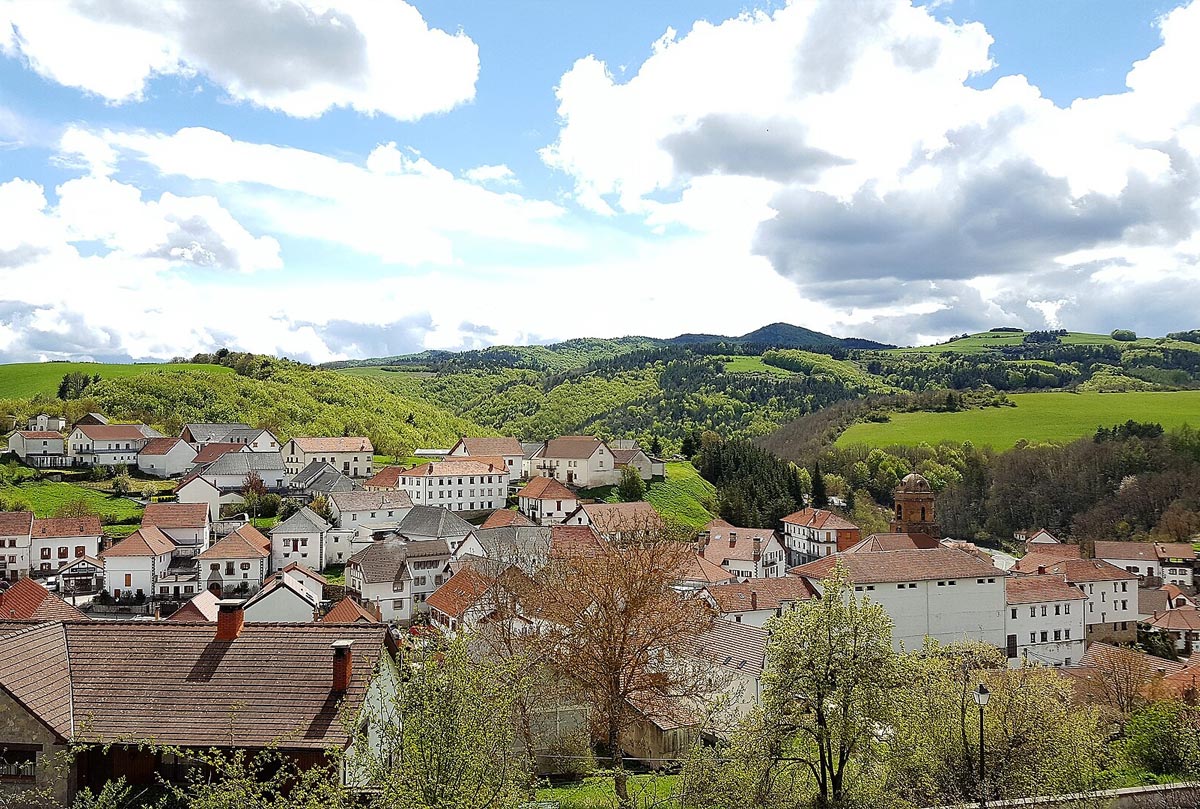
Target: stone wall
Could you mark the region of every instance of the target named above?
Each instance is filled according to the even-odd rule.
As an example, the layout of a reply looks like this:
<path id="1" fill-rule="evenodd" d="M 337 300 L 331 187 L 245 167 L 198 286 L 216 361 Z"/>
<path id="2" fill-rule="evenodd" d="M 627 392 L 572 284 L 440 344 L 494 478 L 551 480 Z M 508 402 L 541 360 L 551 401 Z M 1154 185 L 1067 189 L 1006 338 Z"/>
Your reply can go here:
<path id="1" fill-rule="evenodd" d="M 7 796 L 23 795 L 27 798 L 31 791 L 40 798 L 50 799 L 65 805 L 73 794 L 73 767 L 69 759 L 66 744 L 61 744 L 53 732 L 31 714 L 5 691 L 0 690 L 0 750 L 18 746 L 22 749 L 32 745 L 37 747 L 36 774 L 33 781 L 0 778 L 0 804 Z"/>

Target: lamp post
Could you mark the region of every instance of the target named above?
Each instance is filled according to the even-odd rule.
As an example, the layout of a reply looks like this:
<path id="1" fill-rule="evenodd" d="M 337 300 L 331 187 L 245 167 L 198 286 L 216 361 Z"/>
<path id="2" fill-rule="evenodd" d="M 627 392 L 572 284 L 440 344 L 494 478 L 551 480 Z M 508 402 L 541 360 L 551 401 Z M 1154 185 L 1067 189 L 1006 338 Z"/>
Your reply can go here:
<path id="1" fill-rule="evenodd" d="M 972 693 L 979 710 L 979 804 L 981 808 L 986 807 L 985 765 L 984 744 L 984 709 L 990 697 L 990 690 L 981 682 Z"/>

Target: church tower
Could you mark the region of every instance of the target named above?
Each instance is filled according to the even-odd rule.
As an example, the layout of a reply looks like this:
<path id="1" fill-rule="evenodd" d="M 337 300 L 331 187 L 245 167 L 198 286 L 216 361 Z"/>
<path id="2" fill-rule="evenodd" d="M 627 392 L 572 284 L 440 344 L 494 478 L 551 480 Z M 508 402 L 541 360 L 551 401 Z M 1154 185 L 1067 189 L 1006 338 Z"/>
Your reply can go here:
<path id="1" fill-rule="evenodd" d="M 941 539 L 941 531 L 935 520 L 934 507 L 934 494 L 928 480 L 919 474 L 913 473 L 906 476 L 901 482 L 894 495 L 895 505 L 894 517 L 891 523 L 891 531 L 895 533 L 911 533 L 926 534 L 937 539 Z"/>

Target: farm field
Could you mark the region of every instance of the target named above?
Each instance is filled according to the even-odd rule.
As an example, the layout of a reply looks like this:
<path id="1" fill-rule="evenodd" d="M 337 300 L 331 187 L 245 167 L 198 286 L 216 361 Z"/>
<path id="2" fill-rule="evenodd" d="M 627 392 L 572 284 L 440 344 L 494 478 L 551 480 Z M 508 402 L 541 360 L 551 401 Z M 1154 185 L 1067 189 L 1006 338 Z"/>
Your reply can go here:
<path id="1" fill-rule="evenodd" d="M 57 391 L 63 376 L 72 372 L 80 372 L 92 375 L 99 374 L 102 379 L 125 378 L 165 370 L 191 370 L 219 374 L 232 374 L 233 369 L 219 365 L 186 363 L 170 364 L 143 363 L 135 364 L 115 364 L 76 362 L 47 362 L 43 363 L 17 363 L 0 365 L 0 398 L 29 398 L 41 393 L 53 396 Z"/>
<path id="2" fill-rule="evenodd" d="M 46 481 L 27 481 L 17 485 L 0 488 L 0 493 L 28 501 L 36 517 L 45 518 L 53 516 L 58 509 L 71 502 L 82 499 L 98 514 L 105 523 L 121 523 L 140 520 L 143 508 L 134 501 L 126 498 L 112 497 L 89 487 L 62 482 Z"/>
<path id="3" fill-rule="evenodd" d="M 1200 390 L 1169 392 L 1094 393 L 1080 394 L 1057 392 L 1014 394 L 1009 397 L 1017 407 L 986 408 L 952 413 L 894 413 L 888 423 L 861 423 L 853 425 L 839 437 L 838 445 L 863 444 L 875 446 L 930 444 L 971 441 L 978 445 L 989 445 L 998 450 L 1010 448 L 1019 441 L 1064 443 L 1093 434 L 1098 426 L 1109 426 L 1129 420 L 1161 423 L 1166 430 L 1187 422 L 1200 427 Z"/>
<path id="4" fill-rule="evenodd" d="M 667 462 L 665 479 L 651 481 L 648 485 L 646 500 L 663 516 L 680 522 L 694 528 L 701 528 L 715 517 L 703 504 L 716 500 L 715 488 L 701 477 L 690 462 Z M 618 501 L 615 485 L 579 491 L 581 497 L 612 502 Z"/>
<path id="5" fill-rule="evenodd" d="M 1026 332 L 981 332 L 946 343 L 936 345 L 891 349 L 891 353 L 944 353 L 948 352 L 969 353 L 980 353 L 1006 346 L 1017 346 L 1022 344 Z M 1077 332 L 1070 332 L 1060 338 L 1062 345 L 1110 345 L 1123 348 L 1148 347 L 1156 344 L 1154 338 L 1143 338 L 1128 342 L 1117 341 L 1108 335 Z M 1193 344 L 1169 340 L 1170 347 L 1185 347 L 1200 348 Z"/>

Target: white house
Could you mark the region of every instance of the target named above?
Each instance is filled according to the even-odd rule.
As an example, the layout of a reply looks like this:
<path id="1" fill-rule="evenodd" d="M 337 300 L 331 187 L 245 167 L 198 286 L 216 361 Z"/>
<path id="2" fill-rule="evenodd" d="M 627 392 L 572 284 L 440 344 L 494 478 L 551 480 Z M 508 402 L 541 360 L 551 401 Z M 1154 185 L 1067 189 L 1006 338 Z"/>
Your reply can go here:
<path id="1" fill-rule="evenodd" d="M 166 535 L 152 525 L 139 529 L 98 556 L 104 564 L 106 585 L 114 597 L 143 595 L 148 598 L 155 596 L 157 582 L 169 569 L 176 547 Z"/>
<path id="2" fill-rule="evenodd" d="M 771 529 L 758 529 L 737 527 L 719 519 L 709 523 L 700 531 L 698 539 L 698 553 L 741 579 L 769 578 L 787 574 L 785 552 L 776 532 Z"/>
<path id="3" fill-rule="evenodd" d="M 353 530 L 358 536 L 366 536 L 380 530 L 396 529 L 414 506 L 408 493 L 403 491 L 355 491 L 333 493 L 329 498 L 330 508 L 333 518 L 333 524 L 339 528 Z"/>
<path id="4" fill-rule="evenodd" d="M 301 582 L 310 591 L 315 595 L 318 601 L 323 601 L 325 597 L 325 589 L 329 586 L 329 582 L 320 574 L 301 564 L 293 562 L 270 575 L 275 578 L 282 574 L 287 574 Z"/>
<path id="5" fill-rule="evenodd" d="M 347 476 L 355 479 L 372 477 L 374 449 L 369 438 L 362 436 L 352 437 L 301 437 L 293 438 L 285 444 L 282 453 L 286 461 L 286 467 L 289 474 L 294 475 L 314 460 L 319 460 L 330 464 Z"/>
<path id="6" fill-rule="evenodd" d="M 536 523 L 547 525 L 564 523 L 578 508 L 578 498 L 576 494 L 553 478 L 541 476 L 530 479 L 528 483 L 518 491 L 518 510 Z"/>
<path id="7" fill-rule="evenodd" d="M 1150 578 L 1159 579 L 1164 583 L 1190 587 L 1193 582 L 1193 570 L 1196 559 L 1195 549 L 1189 544 L 1185 543 L 1095 541 L 1093 557 L 1137 575 L 1141 579 Z"/>
<path id="8" fill-rule="evenodd" d="M 484 558 L 503 566 L 515 566 L 527 574 L 531 575 L 546 565 L 551 556 L 552 526 L 537 526 L 512 525 L 493 528 L 479 528 L 457 549 L 456 558 L 463 559 Z"/>
<path id="9" fill-rule="evenodd" d="M 227 452 L 208 464 L 194 468 L 187 477 L 203 477 L 224 493 L 241 492 L 245 487 L 247 477 L 252 473 L 257 475 L 268 489 L 277 490 L 285 489 L 290 481 L 291 475 L 287 470 L 283 458 L 279 453 L 261 452 Z"/>
<path id="10" fill-rule="evenodd" d="M 447 546 L 449 553 L 453 554 L 474 535 L 476 528 L 448 509 L 414 505 L 400 522 L 397 532 L 409 541 L 436 540 L 443 542 Z"/>
<path id="11" fill-rule="evenodd" d="M 58 569 L 73 559 L 89 556 L 96 557 L 100 551 L 103 531 L 99 518 L 95 516 L 37 519 L 32 520 L 30 554 L 30 568 L 43 572 L 50 572 Z"/>
<path id="12" fill-rule="evenodd" d="M 823 578 L 827 578 L 839 562 L 843 564 L 857 595 L 864 595 L 882 606 L 894 622 L 893 641 L 897 648 L 920 649 L 926 636 L 945 643 L 966 639 L 982 641 L 998 648 L 1005 648 L 1006 616 L 1004 575 L 999 570 L 975 556 L 958 550 L 939 547 L 919 550 L 901 550 L 829 556 L 793 569 L 788 573 L 806 578 L 819 592 Z"/>
<path id="13" fill-rule="evenodd" d="M 71 431 L 67 440 L 66 451 L 74 466 L 112 466 L 120 464 L 131 466 L 136 464 L 138 454 L 150 439 L 161 437 L 159 433 L 146 425 L 136 424 L 77 424 Z"/>
<path id="14" fill-rule="evenodd" d="M 201 550 L 208 545 L 210 524 L 207 507 L 203 504 L 153 503 L 146 506 L 141 522 L 142 526 L 154 526 L 158 528 L 178 545 Z"/>
<path id="15" fill-rule="evenodd" d="M 229 435 L 236 430 L 249 430 L 251 426 L 241 423 L 189 423 L 184 425 L 179 437 L 183 440 L 191 444 L 198 450 L 209 444 L 220 443 L 230 443 Z"/>
<path id="16" fill-rule="evenodd" d="M 50 431 L 16 431 L 8 438 L 8 449 L 28 465 L 40 468 L 56 468 L 70 466 L 72 461 L 64 452 L 64 439 L 61 433 Z"/>
<path id="17" fill-rule="evenodd" d="M 787 552 L 789 566 L 804 564 L 832 554 L 848 550 L 862 539 L 860 527 L 830 511 L 809 507 L 783 517 L 783 543 Z"/>
<path id="18" fill-rule="evenodd" d="M 246 621 L 304 623 L 313 622 L 318 616 L 320 598 L 308 588 L 303 580 L 285 572 L 280 572 L 260 590 L 248 599 L 243 605 Z"/>
<path id="19" fill-rule="evenodd" d="M 1064 577 L 1067 582 L 1079 588 L 1087 598 L 1085 620 L 1087 642 L 1100 641 L 1119 643 L 1131 643 L 1136 641 L 1136 626 L 1138 618 L 1138 576 L 1099 559 L 1067 559 L 1040 567 L 1038 573 L 1048 573 Z"/>
<path id="20" fill-rule="evenodd" d="M 316 569 L 322 569 L 327 566 L 325 543 L 326 536 L 333 526 L 306 506 L 270 530 L 273 569 L 279 570 L 294 562 Z"/>
<path id="21" fill-rule="evenodd" d="M 602 536 L 611 541 L 619 541 L 626 537 L 633 538 L 652 536 L 660 533 L 664 527 L 663 519 L 650 503 L 643 501 L 612 503 L 583 503 L 563 521 L 566 525 L 590 525 Z"/>
<path id="22" fill-rule="evenodd" d="M 505 506 L 507 494 L 508 472 L 498 457 L 491 462 L 479 461 L 472 458 L 455 459 L 421 464 L 398 474 L 398 489 L 407 493 L 414 504 L 446 508 L 455 511 L 491 510 Z"/>
<path id="23" fill-rule="evenodd" d="M 178 438 L 155 438 L 148 441 L 137 455 L 137 467 L 143 473 L 162 478 L 181 476 L 192 467 L 197 451 L 188 443 Z"/>
<path id="24" fill-rule="evenodd" d="M 548 440 L 529 458 L 527 473 L 530 477 L 544 476 L 553 478 L 571 485 L 586 488 L 614 484 L 618 482 L 620 474 L 612 451 L 603 440 L 592 436 L 565 436 Z"/>
<path id="25" fill-rule="evenodd" d="M 502 458 L 508 473 L 508 479 L 513 480 L 522 476 L 524 452 L 517 438 L 507 437 L 488 437 L 476 438 L 462 437 L 447 453 L 447 458 L 464 457 Z"/>
<path id="26" fill-rule="evenodd" d="M 1079 663 L 1085 650 L 1085 597 L 1079 589 L 1067 583 L 1061 576 L 1047 575 L 1010 576 L 1004 579 L 1007 614 L 1006 623 L 1006 650 L 1010 665 L 1016 667 L 1024 660 L 1049 666 L 1071 666 Z"/>
<path id="27" fill-rule="evenodd" d="M 221 494 L 220 490 L 209 481 L 199 476 L 189 476 L 184 479 L 175 490 L 178 503 L 197 504 L 203 504 L 207 509 L 210 521 L 219 520 Z"/>
<path id="28" fill-rule="evenodd" d="M 31 417 L 27 420 L 26 427 L 26 431 L 43 432 L 52 432 L 61 433 L 66 429 L 67 423 L 66 419 L 60 416 L 51 416 L 44 413 Z"/>
<path id="29" fill-rule="evenodd" d="M 1156 613 L 1142 621 L 1151 631 L 1161 633 L 1171 640 L 1177 651 L 1188 657 L 1193 655 L 1197 646 L 1200 642 L 1200 611 L 1194 606 L 1184 606 Z"/>
<path id="30" fill-rule="evenodd" d="M 653 460 L 642 450 L 637 446 L 623 449 L 611 447 L 614 462 L 617 470 L 622 470 L 627 467 L 632 467 L 638 471 L 640 477 L 645 481 L 651 480 L 655 474 L 655 468 Z"/>
<path id="31" fill-rule="evenodd" d="M 216 591 L 228 591 L 243 585 L 251 592 L 259 589 L 270 572 L 271 554 L 271 541 L 247 522 L 233 532 L 218 540 L 197 557 L 199 583 L 201 587 Z"/>
<path id="32" fill-rule="evenodd" d="M 345 566 L 346 587 L 360 602 L 369 602 L 375 606 L 384 621 L 409 621 L 418 613 L 426 611 L 424 600 L 450 577 L 450 551 L 443 540 L 406 541 L 398 537 L 374 542 L 354 555 Z"/>
<path id="33" fill-rule="evenodd" d="M 20 578 L 28 576 L 31 566 L 31 558 L 33 514 L 29 512 L 0 512 L 0 580 L 15 581 Z"/>

